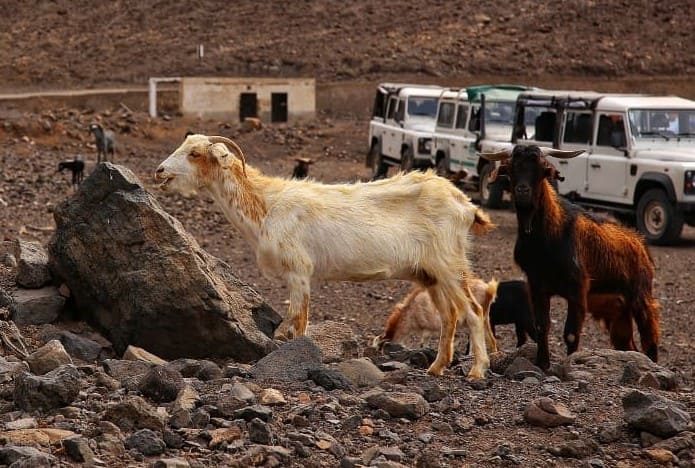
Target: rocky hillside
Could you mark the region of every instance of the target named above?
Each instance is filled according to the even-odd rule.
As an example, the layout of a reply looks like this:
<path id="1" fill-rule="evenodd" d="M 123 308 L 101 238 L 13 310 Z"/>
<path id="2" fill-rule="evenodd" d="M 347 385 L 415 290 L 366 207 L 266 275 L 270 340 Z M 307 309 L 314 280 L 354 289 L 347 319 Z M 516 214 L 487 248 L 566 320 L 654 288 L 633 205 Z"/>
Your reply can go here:
<path id="1" fill-rule="evenodd" d="M 552 74 L 593 76 L 640 75 L 686 75 L 695 71 L 695 56 L 690 52 L 694 39 L 695 10 L 689 0 L 663 2 L 616 0 L 577 0 L 464 2 L 460 7 L 441 0 L 424 3 L 412 0 L 397 0 L 382 6 L 366 0 L 275 2 L 196 0 L 184 3 L 149 0 L 104 2 L 57 0 L 49 2 L 35 0 L 17 3 L 0 17 L 0 90 L 29 88 L 82 87 L 96 85 L 144 83 L 150 76 L 213 75 L 314 76 L 324 81 L 358 78 L 380 79 L 385 76 L 416 75 L 451 78 L 481 74 L 507 76 Z M 199 43 L 204 46 L 204 58 L 199 61 L 195 52 Z"/>

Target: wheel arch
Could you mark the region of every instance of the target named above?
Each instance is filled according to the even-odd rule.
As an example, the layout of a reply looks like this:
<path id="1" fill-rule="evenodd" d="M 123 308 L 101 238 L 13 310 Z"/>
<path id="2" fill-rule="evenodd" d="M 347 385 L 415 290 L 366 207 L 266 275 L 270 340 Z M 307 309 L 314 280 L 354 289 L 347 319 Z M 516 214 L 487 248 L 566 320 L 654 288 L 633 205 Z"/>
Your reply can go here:
<path id="1" fill-rule="evenodd" d="M 637 204 L 642 196 L 650 189 L 659 188 L 663 189 L 666 193 L 669 199 L 674 202 L 676 201 L 676 194 L 675 189 L 671 180 L 666 174 L 664 174 L 653 172 L 644 173 L 636 185 L 633 199 L 633 203 L 636 209 Z"/>

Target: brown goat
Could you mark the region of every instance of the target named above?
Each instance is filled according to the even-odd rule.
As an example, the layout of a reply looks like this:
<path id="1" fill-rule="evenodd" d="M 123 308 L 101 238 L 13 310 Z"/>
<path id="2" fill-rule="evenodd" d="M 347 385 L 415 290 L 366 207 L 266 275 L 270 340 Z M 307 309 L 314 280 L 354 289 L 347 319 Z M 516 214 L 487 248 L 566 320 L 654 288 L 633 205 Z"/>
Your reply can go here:
<path id="1" fill-rule="evenodd" d="M 634 231 L 605 218 L 594 215 L 558 196 L 549 183 L 548 177 L 560 178 L 559 173 L 545 157 L 550 156 L 566 158 L 577 156 L 584 151 L 563 151 L 547 148 L 517 145 L 512 152 L 508 149 L 492 153 L 480 153 L 481 157 L 493 161 L 502 161 L 495 175 L 508 175 L 517 216 L 518 230 L 513 258 L 527 276 L 531 301 L 538 331 L 538 365 L 545 369 L 549 368 L 550 360 L 548 342 L 550 298 L 557 294 L 568 301 L 568 311 L 563 334 L 568 354 L 578 349 L 583 323 L 588 307 L 588 293 L 618 293 L 626 302 L 617 315 L 603 319 L 610 331 L 613 347 L 626 350 L 635 347 L 632 338 L 632 318 L 637 323 L 643 352 L 654 361 L 658 359 L 659 323 L 659 305 L 653 295 L 654 264 L 641 237 Z"/>

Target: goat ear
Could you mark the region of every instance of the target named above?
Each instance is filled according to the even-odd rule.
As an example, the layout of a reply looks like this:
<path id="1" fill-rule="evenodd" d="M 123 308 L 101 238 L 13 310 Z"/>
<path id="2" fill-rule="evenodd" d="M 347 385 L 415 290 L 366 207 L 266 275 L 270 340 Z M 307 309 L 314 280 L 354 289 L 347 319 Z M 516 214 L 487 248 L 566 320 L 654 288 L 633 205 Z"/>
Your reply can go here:
<path id="1" fill-rule="evenodd" d="M 555 180 L 564 181 L 565 179 L 564 177 L 560 175 L 560 173 L 552 164 L 548 163 L 547 164 L 545 168 L 545 175 L 550 181 Z"/>

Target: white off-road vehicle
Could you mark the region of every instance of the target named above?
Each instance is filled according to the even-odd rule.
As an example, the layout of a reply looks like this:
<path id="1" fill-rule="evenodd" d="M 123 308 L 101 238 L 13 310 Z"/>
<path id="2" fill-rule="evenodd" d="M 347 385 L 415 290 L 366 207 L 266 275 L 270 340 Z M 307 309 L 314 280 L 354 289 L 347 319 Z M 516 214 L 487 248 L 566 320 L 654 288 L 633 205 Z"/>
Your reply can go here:
<path id="1" fill-rule="evenodd" d="M 430 166 L 431 143 L 439 97 L 443 88 L 436 86 L 388 83 L 383 83 L 378 86 L 369 127 L 369 150 L 365 164 L 372 169 L 374 179 L 385 177 L 390 166 L 395 166 L 404 171 Z"/>
<path id="2" fill-rule="evenodd" d="M 516 100 L 519 94 L 532 88 L 513 85 L 493 85 L 491 86 L 477 86 L 453 90 L 443 90 L 439 102 L 431 152 L 432 162 L 440 175 L 446 176 L 463 171 L 467 171 L 467 176 L 459 182 L 463 189 L 478 192 L 481 204 L 493 208 L 502 206 L 502 191 L 496 190 L 497 186 L 489 186 L 486 182 L 495 165 L 477 156 L 482 138 L 493 141 L 509 141 L 512 127 Z M 485 102 L 485 119 L 480 118 L 481 102 Z"/>
<path id="3" fill-rule="evenodd" d="M 558 181 L 557 189 L 560 194 L 583 206 L 612 212 L 620 219 L 633 223 L 649 242 L 656 244 L 671 244 L 679 239 L 684 223 L 695 226 L 695 101 L 669 96 L 626 95 L 577 92 L 549 91 L 523 94 L 518 97 L 511 144 L 534 144 L 570 150 L 585 149 L 585 153 L 575 158 L 556 161 L 556 166 L 565 180 Z M 499 149 L 499 143 L 484 141 L 483 150 Z"/>

